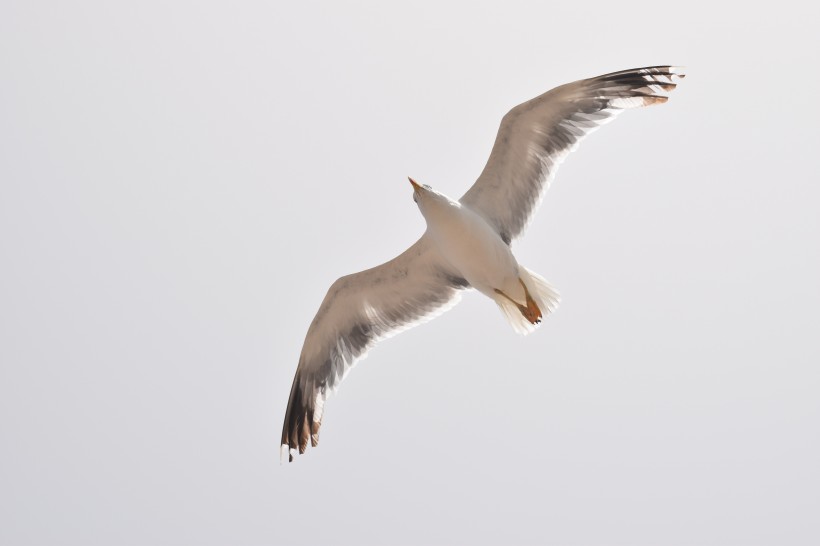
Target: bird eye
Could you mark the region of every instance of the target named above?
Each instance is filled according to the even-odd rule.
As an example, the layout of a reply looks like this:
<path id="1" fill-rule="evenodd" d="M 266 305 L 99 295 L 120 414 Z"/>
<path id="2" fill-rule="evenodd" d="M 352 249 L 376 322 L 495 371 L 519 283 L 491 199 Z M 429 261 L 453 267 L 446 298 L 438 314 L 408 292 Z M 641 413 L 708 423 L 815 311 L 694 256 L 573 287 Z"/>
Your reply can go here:
<path id="1" fill-rule="evenodd" d="M 415 193 L 413 193 L 413 201 L 416 203 L 418 203 L 417 196 L 417 194 Z"/>
<path id="2" fill-rule="evenodd" d="M 426 189 L 428 190 L 432 190 L 432 187 L 426 184 L 421 185 Z"/>

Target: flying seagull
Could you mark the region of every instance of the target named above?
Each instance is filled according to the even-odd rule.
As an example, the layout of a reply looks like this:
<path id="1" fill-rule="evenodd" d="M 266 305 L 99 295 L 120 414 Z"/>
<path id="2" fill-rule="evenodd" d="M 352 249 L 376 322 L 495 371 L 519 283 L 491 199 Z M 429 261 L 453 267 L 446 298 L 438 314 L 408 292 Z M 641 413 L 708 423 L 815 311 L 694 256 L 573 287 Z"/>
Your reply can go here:
<path id="1" fill-rule="evenodd" d="M 522 335 L 530 332 L 559 304 L 559 294 L 546 280 L 518 263 L 509 246 L 513 240 L 521 235 L 564 157 L 585 137 L 625 109 L 664 103 L 683 73 L 673 66 L 655 66 L 616 72 L 563 85 L 513 108 L 504 116 L 486 166 L 474 185 L 457 201 L 411 179 L 414 200 L 428 225 L 422 237 L 396 258 L 376 267 L 339 278 L 332 284 L 308 330 L 289 397 L 281 440 L 281 456 L 291 461 L 296 452 L 303 453 L 309 444 L 317 446 L 325 401 L 358 359 L 376 342 L 451 308 L 459 299 L 461 291 L 471 287 L 495 301 L 513 328 Z"/>

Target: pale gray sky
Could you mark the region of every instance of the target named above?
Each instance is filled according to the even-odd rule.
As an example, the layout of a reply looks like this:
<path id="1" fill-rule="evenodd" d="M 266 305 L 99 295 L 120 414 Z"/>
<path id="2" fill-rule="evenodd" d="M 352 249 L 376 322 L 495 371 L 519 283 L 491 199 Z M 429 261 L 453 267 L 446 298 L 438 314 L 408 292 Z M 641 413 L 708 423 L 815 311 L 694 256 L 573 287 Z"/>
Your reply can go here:
<path id="1" fill-rule="evenodd" d="M 409 3 L 22 2 L 0 4 L 0 541 L 3 545 L 318 544 L 808 545 L 820 543 L 820 407 L 818 143 L 818 7 L 791 1 L 758 7 L 745 3 L 574 2 Z M 406 175 L 458 197 L 482 169 L 501 117 L 510 107 L 562 83 L 620 69 L 663 63 L 686 65 L 688 76 L 666 105 L 626 113 L 582 143 L 564 164 L 526 236 L 514 247 L 519 260 L 551 281 L 563 293 L 561 308 L 531 337 L 517 337 L 492 302 L 473 292 L 448 314 L 376 346 L 327 405 L 321 445 L 289 466 L 278 464 L 279 429 L 305 331 L 333 279 L 386 261 L 424 231 Z"/>

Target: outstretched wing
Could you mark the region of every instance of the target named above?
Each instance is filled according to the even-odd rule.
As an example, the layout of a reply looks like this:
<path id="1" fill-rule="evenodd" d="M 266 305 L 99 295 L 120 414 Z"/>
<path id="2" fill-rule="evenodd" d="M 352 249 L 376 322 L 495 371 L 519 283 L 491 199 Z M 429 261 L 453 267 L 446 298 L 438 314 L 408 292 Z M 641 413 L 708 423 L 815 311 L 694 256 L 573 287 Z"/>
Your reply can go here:
<path id="1" fill-rule="evenodd" d="M 659 66 L 620 71 L 563 85 L 512 109 L 503 118 L 488 162 L 476 182 L 461 199 L 462 203 L 478 212 L 495 227 L 502 238 L 508 243 L 522 232 L 541 200 L 559 165 L 584 137 L 612 119 L 624 109 L 666 102 L 666 93 L 672 91 L 676 85 L 673 80 L 685 77 L 678 68 L 668 66 Z"/>
<path id="2" fill-rule="evenodd" d="M 379 340 L 415 325 L 452 306 L 458 301 L 460 289 L 468 286 L 466 281 L 451 271 L 425 234 L 402 254 L 392 260 L 374 268 L 339 278 L 330 288 L 308 330 L 288 402 L 281 439 L 282 459 L 287 454 L 291 462 L 296 451 L 303 454 L 309 441 L 316 447 L 325 401 L 330 392 L 337 387 L 354 363 L 365 355 L 368 349 Z"/>

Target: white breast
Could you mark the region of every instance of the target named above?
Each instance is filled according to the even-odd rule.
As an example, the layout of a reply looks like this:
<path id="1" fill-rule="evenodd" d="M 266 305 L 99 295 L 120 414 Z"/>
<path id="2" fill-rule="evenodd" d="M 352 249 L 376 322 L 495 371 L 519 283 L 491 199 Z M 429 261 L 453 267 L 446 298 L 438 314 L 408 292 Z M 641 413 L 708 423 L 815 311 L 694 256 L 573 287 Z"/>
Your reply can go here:
<path id="1" fill-rule="evenodd" d="M 502 289 L 511 285 L 516 286 L 518 275 L 518 265 L 509 247 L 486 221 L 474 211 L 456 202 L 438 203 L 424 211 L 430 234 L 445 258 L 472 286 L 493 298 L 495 288 Z"/>

